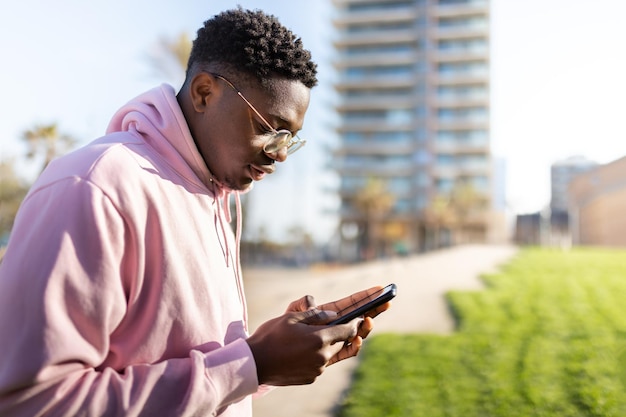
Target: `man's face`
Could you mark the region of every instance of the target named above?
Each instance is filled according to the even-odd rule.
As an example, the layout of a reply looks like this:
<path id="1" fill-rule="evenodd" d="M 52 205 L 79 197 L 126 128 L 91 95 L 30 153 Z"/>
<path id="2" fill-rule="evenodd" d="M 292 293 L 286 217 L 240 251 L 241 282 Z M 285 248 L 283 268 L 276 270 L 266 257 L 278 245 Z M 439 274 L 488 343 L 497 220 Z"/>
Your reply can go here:
<path id="1" fill-rule="evenodd" d="M 192 131 L 198 147 L 209 169 L 219 182 L 234 190 L 244 190 L 250 187 L 253 181 L 259 181 L 276 170 L 275 161 L 283 162 L 287 157 L 286 148 L 273 153 L 265 153 L 263 148 L 270 139 L 271 131 L 267 125 L 236 92 L 229 84 L 209 73 L 202 76 L 211 77 L 211 92 L 208 96 L 206 110 Z M 302 127 L 310 96 L 310 90 L 300 82 L 277 79 L 272 82 L 269 90 L 263 89 L 259 86 L 238 88 L 246 99 L 275 130 L 286 129 L 295 135 Z"/>

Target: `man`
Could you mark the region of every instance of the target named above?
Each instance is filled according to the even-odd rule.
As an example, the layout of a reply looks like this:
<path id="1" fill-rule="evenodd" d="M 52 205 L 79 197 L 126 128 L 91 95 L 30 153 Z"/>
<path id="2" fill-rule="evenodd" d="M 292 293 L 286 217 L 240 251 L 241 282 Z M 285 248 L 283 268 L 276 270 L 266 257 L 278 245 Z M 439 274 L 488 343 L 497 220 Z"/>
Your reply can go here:
<path id="1" fill-rule="evenodd" d="M 230 226 L 229 195 L 234 194 L 239 212 L 239 194 L 276 170 L 276 162 L 282 162 L 304 142 L 294 134 L 301 129 L 311 89 L 316 83 L 316 68 L 300 41 L 272 16 L 239 8 L 212 17 L 198 32 L 189 61 L 186 79 L 178 95 L 166 84 L 132 100 L 115 114 L 105 136 L 51 164 L 30 190 L 20 209 L 0 272 L 0 416 L 146 416 L 251 415 L 250 397 L 263 385 L 310 384 L 330 364 L 357 354 L 363 339 L 372 329 L 371 317 L 333 326 L 324 325 L 355 300 L 372 293 L 376 287 L 316 308 L 310 296 L 291 303 L 284 315 L 263 324 L 249 337 L 239 258 L 240 212 L 235 237 Z"/>

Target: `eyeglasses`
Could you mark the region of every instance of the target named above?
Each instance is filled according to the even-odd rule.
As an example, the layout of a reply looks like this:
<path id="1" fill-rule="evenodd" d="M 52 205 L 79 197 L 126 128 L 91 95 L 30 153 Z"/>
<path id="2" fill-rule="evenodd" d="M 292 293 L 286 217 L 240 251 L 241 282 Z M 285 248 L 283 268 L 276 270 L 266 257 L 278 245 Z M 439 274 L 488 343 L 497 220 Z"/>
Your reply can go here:
<path id="1" fill-rule="evenodd" d="M 286 148 L 289 155 L 294 153 L 305 145 L 306 141 L 293 134 L 287 129 L 276 130 L 244 96 L 233 84 L 221 75 L 208 72 L 212 75 L 220 79 L 229 85 L 244 101 L 250 108 L 265 124 L 271 132 L 267 135 L 271 137 L 262 149 L 266 153 L 274 153 Z"/>

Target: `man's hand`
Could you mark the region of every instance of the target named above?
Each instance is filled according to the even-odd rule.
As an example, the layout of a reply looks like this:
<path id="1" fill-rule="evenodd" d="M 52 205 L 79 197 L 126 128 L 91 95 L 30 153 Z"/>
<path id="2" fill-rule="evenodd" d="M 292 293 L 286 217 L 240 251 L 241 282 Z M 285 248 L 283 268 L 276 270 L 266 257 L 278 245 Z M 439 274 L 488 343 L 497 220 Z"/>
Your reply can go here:
<path id="1" fill-rule="evenodd" d="M 315 309 L 310 309 L 302 312 L 290 312 L 266 322 L 259 327 L 247 340 L 256 362 L 258 380 L 260 384 L 264 384 L 280 386 L 285 385 L 298 385 L 312 383 L 325 369 L 328 365 L 337 361 L 338 359 L 356 355 L 361 345 L 361 339 L 358 335 L 360 318 L 344 325 L 330 326 L 321 325 L 335 318 L 334 312 L 326 312 Z M 352 341 L 352 345 L 346 346 L 348 341 Z"/>
<path id="2" fill-rule="evenodd" d="M 317 307 L 312 296 L 306 296 L 291 303 L 284 315 L 271 320 L 261 325 L 253 335 L 247 340 L 256 361 L 259 383 L 273 385 L 295 385 L 312 383 L 329 365 L 357 355 L 362 345 L 363 339 L 367 337 L 373 328 L 372 318 L 389 308 L 389 302 L 367 313 L 366 317 L 356 319 L 347 324 L 328 326 L 324 325 L 337 317 L 337 313 L 345 309 L 355 308 L 367 302 L 369 296 L 379 291 L 383 287 L 377 286 Z"/>

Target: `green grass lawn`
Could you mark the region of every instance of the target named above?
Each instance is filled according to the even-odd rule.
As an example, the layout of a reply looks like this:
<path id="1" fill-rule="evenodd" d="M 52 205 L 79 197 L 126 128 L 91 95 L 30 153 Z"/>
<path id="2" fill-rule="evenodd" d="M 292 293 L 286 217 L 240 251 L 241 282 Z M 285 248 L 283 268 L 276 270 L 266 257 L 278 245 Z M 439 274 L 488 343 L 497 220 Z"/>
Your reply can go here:
<path id="1" fill-rule="evenodd" d="M 375 336 L 366 343 L 352 387 L 340 412 L 340 417 L 445 416 L 473 417 L 558 416 L 626 416 L 626 250 L 576 249 L 566 252 L 555 250 L 525 249 L 499 273 L 483 277 L 488 288 L 478 292 L 453 292 L 448 295 L 451 309 L 458 321 L 458 330 L 451 336 L 387 334 Z"/>

